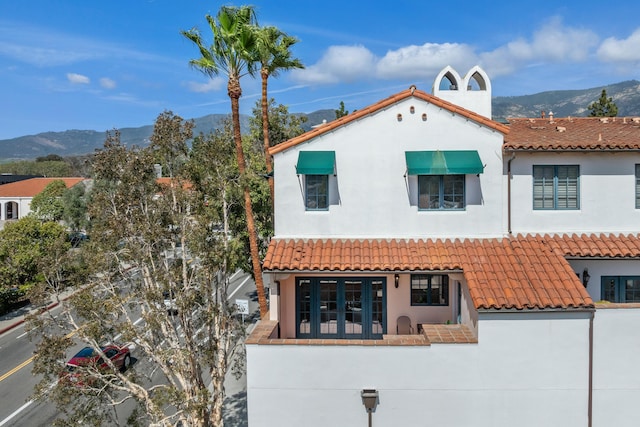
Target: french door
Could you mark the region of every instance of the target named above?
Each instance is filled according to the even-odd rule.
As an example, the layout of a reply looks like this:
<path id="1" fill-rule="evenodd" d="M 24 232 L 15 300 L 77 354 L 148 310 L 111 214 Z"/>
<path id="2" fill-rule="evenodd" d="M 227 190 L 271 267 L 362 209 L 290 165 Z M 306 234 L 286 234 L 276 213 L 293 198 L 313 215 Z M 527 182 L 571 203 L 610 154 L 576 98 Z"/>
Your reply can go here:
<path id="1" fill-rule="evenodd" d="M 353 339 L 370 339 L 381 338 L 386 331 L 386 278 L 318 278 L 297 278 L 296 287 L 296 335 L 301 338 L 330 338 Z"/>

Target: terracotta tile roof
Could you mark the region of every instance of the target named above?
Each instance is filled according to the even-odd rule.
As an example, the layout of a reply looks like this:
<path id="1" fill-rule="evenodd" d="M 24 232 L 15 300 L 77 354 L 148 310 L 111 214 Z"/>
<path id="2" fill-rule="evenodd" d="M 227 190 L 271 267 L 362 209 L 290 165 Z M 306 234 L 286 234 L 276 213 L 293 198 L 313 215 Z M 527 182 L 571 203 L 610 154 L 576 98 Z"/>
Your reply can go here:
<path id="1" fill-rule="evenodd" d="M 423 100 L 437 106 L 452 112 L 463 116 L 482 125 L 486 126 L 504 134 L 509 133 L 509 127 L 476 113 L 422 91 L 410 88 L 350 114 L 315 128 L 301 135 L 270 148 L 268 153 L 273 154 L 280 152 L 354 121 L 388 107 L 401 101 L 412 97 Z"/>
<path id="2" fill-rule="evenodd" d="M 477 309 L 593 308 L 593 302 L 567 261 L 561 245 L 554 240 L 536 236 L 519 236 L 499 239 L 449 240 L 302 240 L 273 239 L 264 260 L 263 267 L 265 271 L 312 271 L 323 272 L 372 271 L 388 272 L 395 271 L 462 271 L 467 282 L 472 300 Z"/>
<path id="3" fill-rule="evenodd" d="M 544 119 L 514 118 L 508 119 L 510 130 L 509 134 L 505 137 L 504 149 L 508 151 L 524 150 L 529 151 L 561 151 L 584 150 L 640 150 L 640 118 L 610 118 L 582 117 L 580 118 L 564 118 Z"/>
<path id="4" fill-rule="evenodd" d="M 580 235 L 573 234 L 569 235 L 560 235 L 537 237 L 543 240 L 555 251 L 568 258 L 640 258 L 640 235 L 629 234 L 627 235 L 603 234 L 584 234 Z"/>
<path id="5" fill-rule="evenodd" d="M 67 178 L 33 178 L 6 184 L 0 185 L 0 197 L 32 197 L 40 193 L 47 185 L 56 180 L 63 180 L 68 189 L 69 188 L 86 179 L 81 177 L 74 177 L 70 178 L 66 177 Z"/>

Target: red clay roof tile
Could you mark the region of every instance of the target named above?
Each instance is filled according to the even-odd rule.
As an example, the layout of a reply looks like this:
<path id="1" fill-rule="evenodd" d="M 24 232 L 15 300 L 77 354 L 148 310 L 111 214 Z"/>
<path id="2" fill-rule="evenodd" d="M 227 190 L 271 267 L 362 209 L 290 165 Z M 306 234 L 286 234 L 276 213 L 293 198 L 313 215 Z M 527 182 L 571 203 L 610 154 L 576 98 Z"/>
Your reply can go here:
<path id="1" fill-rule="evenodd" d="M 510 131 L 506 136 L 503 148 L 507 151 L 563 151 L 586 150 L 640 150 L 640 118 L 617 118 L 581 117 L 579 118 L 512 118 L 508 119 Z"/>
<path id="2" fill-rule="evenodd" d="M 446 240 L 376 240 L 351 240 L 347 239 L 305 240 L 273 239 L 263 262 L 264 271 L 387 271 L 462 271 L 467 282 L 472 300 L 477 309 L 535 309 L 558 308 L 593 308 L 593 302 L 565 257 L 640 257 L 640 236 L 569 235 L 561 236 L 520 235 L 502 239 Z"/>
<path id="3" fill-rule="evenodd" d="M 33 178 L 0 185 L 0 197 L 33 197 L 41 192 L 49 184 L 53 181 L 60 180 L 64 181 L 67 188 L 72 187 L 86 178 L 79 177 L 68 177 L 64 178 Z"/>

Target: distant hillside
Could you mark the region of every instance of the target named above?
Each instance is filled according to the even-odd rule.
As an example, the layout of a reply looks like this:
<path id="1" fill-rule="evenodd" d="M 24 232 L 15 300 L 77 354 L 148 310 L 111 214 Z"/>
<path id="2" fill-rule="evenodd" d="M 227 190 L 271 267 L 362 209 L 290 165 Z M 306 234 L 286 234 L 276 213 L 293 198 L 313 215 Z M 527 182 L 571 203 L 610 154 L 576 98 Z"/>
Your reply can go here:
<path id="1" fill-rule="evenodd" d="M 52 154 L 63 156 L 78 156 L 92 153 L 97 149 L 102 148 L 106 137 L 106 132 L 100 132 L 93 130 L 68 130 L 61 132 L 49 132 L 3 140 L 0 140 L 0 161 L 23 160 L 28 160 Z M 123 128 L 119 129 L 122 144 L 129 145 L 145 146 L 149 144 L 149 138 L 153 131 L 153 124 L 136 128 Z M 195 125 L 195 134 L 207 133 L 214 129 L 221 127 L 222 123 L 229 115 L 223 114 L 213 114 L 194 119 Z M 304 131 L 310 130 L 312 126 L 325 120 L 329 121 L 335 119 L 335 110 L 320 110 L 310 114 L 300 114 L 307 116 L 307 122 L 303 124 Z M 241 115 L 241 127 L 243 133 L 248 131 L 249 116 Z"/>
<path id="2" fill-rule="evenodd" d="M 531 95 L 507 97 L 495 97 L 492 102 L 493 120 L 503 121 L 510 117 L 539 117 L 542 111 L 552 111 L 556 117 L 583 116 L 588 115 L 587 106 L 598 99 L 603 88 L 607 90 L 607 95 L 613 98 L 619 110 L 619 116 L 640 116 L 640 81 L 632 80 L 606 86 L 581 90 L 549 91 Z M 62 156 L 73 156 L 89 154 L 102 147 L 106 136 L 105 132 L 90 130 L 70 130 L 62 132 L 48 132 L 5 140 L 0 140 L 0 161 L 28 159 L 54 154 Z M 127 145 L 147 146 L 154 127 L 150 125 L 136 128 L 120 128 L 122 142 Z M 216 114 L 194 119 L 196 124 L 196 133 L 207 133 L 213 129 L 220 127 L 221 123 L 228 115 Z M 327 109 L 305 114 L 308 120 L 303 126 L 305 130 L 310 130 L 312 126 L 335 119 L 335 110 Z M 249 116 L 241 116 L 241 124 L 245 133 L 248 128 Z"/>
<path id="3" fill-rule="evenodd" d="M 555 117 L 588 116 L 588 105 L 600 97 L 602 89 L 606 90 L 608 97 L 612 97 L 618 108 L 618 116 L 640 116 L 640 81 L 632 80 L 602 87 L 580 90 L 552 91 L 538 93 L 533 95 L 506 97 L 494 97 L 492 103 L 492 111 L 494 120 L 502 121 L 506 118 L 513 117 L 540 117 L 542 110 L 548 114 L 551 110 Z"/>

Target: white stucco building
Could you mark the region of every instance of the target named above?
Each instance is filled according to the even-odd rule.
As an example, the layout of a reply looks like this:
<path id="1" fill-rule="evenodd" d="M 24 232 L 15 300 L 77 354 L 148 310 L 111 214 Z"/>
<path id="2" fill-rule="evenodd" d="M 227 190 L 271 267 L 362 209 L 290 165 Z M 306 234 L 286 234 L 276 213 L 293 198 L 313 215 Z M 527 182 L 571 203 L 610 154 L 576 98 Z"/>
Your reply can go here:
<path id="1" fill-rule="evenodd" d="M 463 78 L 449 66 L 438 75 L 431 94 L 413 87 L 272 148 L 275 189 L 275 233 L 263 265 L 270 292 L 270 318 L 261 320 L 246 342 L 249 426 L 367 426 L 369 416 L 375 426 L 422 425 L 455 426 L 637 426 L 640 420 L 633 406 L 640 397 L 640 374 L 633 365 L 640 343 L 640 281 L 640 119 L 554 118 L 514 119 L 508 125 L 491 120 L 491 82 L 483 70 L 475 66 Z M 367 396 L 374 395 L 375 407 L 369 415 L 364 404 Z"/>

